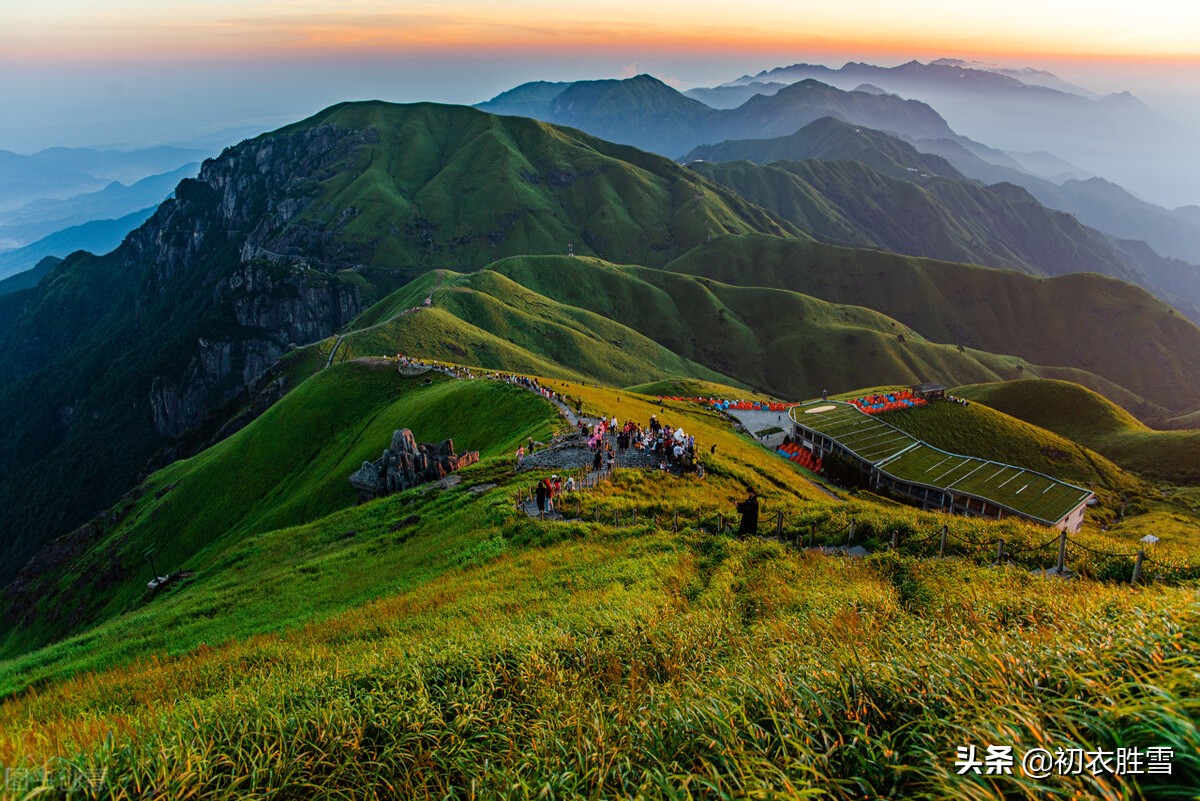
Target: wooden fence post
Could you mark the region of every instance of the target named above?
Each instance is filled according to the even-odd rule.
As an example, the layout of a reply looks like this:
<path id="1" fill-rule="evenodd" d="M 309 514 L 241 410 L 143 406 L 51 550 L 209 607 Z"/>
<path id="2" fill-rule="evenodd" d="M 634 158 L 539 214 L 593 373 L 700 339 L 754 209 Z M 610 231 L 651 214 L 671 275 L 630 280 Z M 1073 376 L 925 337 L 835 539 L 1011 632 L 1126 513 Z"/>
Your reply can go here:
<path id="1" fill-rule="evenodd" d="M 1058 552 L 1058 557 L 1056 567 L 1056 572 L 1061 575 L 1064 571 L 1065 567 L 1065 563 L 1067 543 L 1067 533 L 1065 529 L 1060 534 Z"/>
<path id="2" fill-rule="evenodd" d="M 1144 550 L 1137 551 L 1131 584 L 1137 585 L 1140 582 L 1145 554 Z"/>
<path id="3" fill-rule="evenodd" d="M 678 533 L 679 527 L 679 514 L 677 508 L 673 514 L 673 530 Z"/>
<path id="4" fill-rule="evenodd" d="M 938 556 L 943 558 L 946 546 L 948 533 L 948 525 L 943 525 L 941 531 L 939 551 Z"/>
<path id="5" fill-rule="evenodd" d="M 816 526 L 815 521 L 810 523 L 810 547 L 815 547 L 815 532 Z"/>
<path id="6" fill-rule="evenodd" d="M 783 524 L 784 516 L 782 511 L 778 511 L 776 517 L 776 537 L 782 540 L 783 536 Z"/>
<path id="7" fill-rule="evenodd" d="M 999 538 L 998 542 L 997 561 L 998 562 L 1002 561 L 1005 555 L 1004 550 L 1004 542 L 1003 538 Z"/>
<path id="8" fill-rule="evenodd" d="M 855 521 L 852 517 L 849 525 L 847 539 L 846 543 L 847 547 L 852 543 L 855 532 Z"/>
<path id="9" fill-rule="evenodd" d="M 718 513 L 717 532 L 722 534 L 724 531 L 724 517 L 723 513 Z"/>
<path id="10" fill-rule="evenodd" d="M 632 525 L 635 526 L 637 525 L 637 509 L 635 506 L 632 513 Z"/>
<path id="11" fill-rule="evenodd" d="M 894 550 L 898 549 L 899 541 L 899 530 L 895 530 L 892 532 L 891 543 L 891 549 Z"/>

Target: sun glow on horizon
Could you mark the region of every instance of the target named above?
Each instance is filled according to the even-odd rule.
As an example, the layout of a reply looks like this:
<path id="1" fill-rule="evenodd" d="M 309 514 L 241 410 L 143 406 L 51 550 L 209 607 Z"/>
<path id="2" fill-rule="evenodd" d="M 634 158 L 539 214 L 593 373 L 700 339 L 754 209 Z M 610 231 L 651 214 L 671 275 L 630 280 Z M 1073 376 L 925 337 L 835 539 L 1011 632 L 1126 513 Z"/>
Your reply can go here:
<path id="1" fill-rule="evenodd" d="M 728 3 L 668 1 L 649 4 L 615 0 L 600 11 L 592 4 L 525 0 L 503 7 L 475 0 L 393 3 L 363 0 L 348 7 L 315 2 L 276 0 L 191 4 L 121 0 L 100 5 L 73 0 L 47 0 L 36 5 L 0 12 L 0 49 L 6 60 L 56 61 L 115 58 L 159 60 L 236 57 L 250 58 L 417 54 L 567 55 L 643 51 L 700 55 L 713 52 L 754 54 L 803 53 L 819 56 L 854 52 L 866 57 L 1026 57 L 1050 55 L 1060 58 L 1200 61 L 1200 5 L 1150 0 L 1131 13 L 1127 4 L 1106 0 L 1045 2 L 1038 0 L 975 0 L 968 2 L 856 0 L 833 7 L 806 1 L 762 0 L 749 9 Z"/>

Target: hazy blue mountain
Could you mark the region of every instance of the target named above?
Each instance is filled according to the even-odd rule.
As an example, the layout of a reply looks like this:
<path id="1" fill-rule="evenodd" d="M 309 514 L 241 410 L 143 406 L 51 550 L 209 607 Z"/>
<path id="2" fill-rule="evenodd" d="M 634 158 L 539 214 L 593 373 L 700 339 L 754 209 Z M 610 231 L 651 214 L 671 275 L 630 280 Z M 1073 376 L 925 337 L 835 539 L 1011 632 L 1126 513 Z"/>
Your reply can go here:
<path id="1" fill-rule="evenodd" d="M 786 82 L 814 79 L 848 90 L 865 82 L 932 105 L 959 134 L 984 141 L 1001 150 L 1019 152 L 1048 151 L 1093 174 L 1104 176 L 1157 203 L 1169 206 L 1198 202 L 1200 188 L 1200 135 L 1160 115 L 1127 91 L 1097 98 L 1019 80 L 1015 75 L 964 66 L 949 59 L 927 64 L 915 61 L 889 68 L 851 61 L 836 70 L 822 65 L 798 64 L 773 69 L 733 81 L 734 85 Z"/>
<path id="2" fill-rule="evenodd" d="M 683 92 L 686 96 L 699 101 L 713 108 L 720 109 L 730 109 L 738 107 L 756 95 L 772 95 L 789 84 L 774 82 L 767 83 L 755 82 L 750 84 L 727 85 L 715 87 L 699 87 Z"/>
<path id="3" fill-rule="evenodd" d="M 531 117 L 543 120 L 549 112 L 552 101 L 567 88 L 571 86 L 571 82 L 555 82 L 537 81 L 524 84 L 502 93 L 491 100 L 477 105 L 480 110 L 492 113 Z"/>
<path id="4" fill-rule="evenodd" d="M 1113 185 L 1095 179 L 1056 185 L 1009 168 L 986 163 L 957 142 L 942 141 L 965 165 L 982 168 L 979 175 L 999 179 L 986 186 L 967 179 L 942 158 L 918 152 L 912 145 L 879 131 L 824 118 L 787 137 L 730 141 L 694 149 L 688 158 L 712 162 L 752 161 L 767 168 L 744 164 L 693 164 L 699 172 L 736 190 L 744 196 L 825 242 L 877 247 L 902 253 L 1052 275 L 1074 272 L 1096 272 L 1136 283 L 1200 321 L 1200 270 L 1178 259 L 1166 258 L 1141 240 L 1143 230 L 1178 246 L 1186 245 L 1191 223 L 1183 216 L 1143 203 Z M 1073 205 L 1091 212 L 1074 216 L 1061 211 Z M 870 169 L 852 168 L 846 161 L 869 165 Z M 815 162 L 840 162 L 835 169 Z M 1086 226 L 1092 218 L 1107 224 Z"/>
<path id="5" fill-rule="evenodd" d="M 0 280 L 0 295 L 6 295 L 35 287 L 41 279 L 64 259 L 52 256 L 47 256 L 40 261 L 32 268 Z"/>
<path id="6" fill-rule="evenodd" d="M 117 247 L 127 235 L 148 219 L 157 206 L 151 206 L 116 219 L 94 220 L 58 231 L 30 244 L 0 254 L 0 278 L 16 275 L 32 268 L 48 256 L 63 257 L 77 251 L 86 251 L 97 254 L 105 254 Z"/>
<path id="7" fill-rule="evenodd" d="M 100 191 L 82 194 L 63 199 L 41 199 L 27 204 L 0 216 L 0 242 L 12 242 L 14 247 L 30 243 L 63 229 L 95 220 L 113 220 L 156 205 L 168 196 L 181 179 L 194 176 L 199 170 L 199 163 L 193 162 L 167 173 L 149 176 L 129 185 L 114 181 Z"/>
<path id="8" fill-rule="evenodd" d="M 907 142 L 873 129 L 847 123 L 832 117 L 824 117 L 805 126 L 791 135 L 767 139 L 728 140 L 714 145 L 703 145 L 692 150 L 684 160 L 726 161 L 747 160 L 763 164 L 784 160 L 856 161 L 864 163 L 885 174 L 906 179 L 922 173 L 952 178 L 964 178 L 949 162 L 938 156 L 922 153 Z"/>
<path id="9" fill-rule="evenodd" d="M 920 139 L 956 136 L 944 120 L 928 105 L 894 96 L 843 91 L 816 81 L 800 81 L 769 96 L 755 95 L 734 109 L 715 109 L 686 96 L 650 75 L 641 75 L 625 80 L 583 81 L 570 84 L 551 98 L 536 117 L 549 122 L 577 127 L 604 138 L 677 158 L 700 145 L 734 139 L 788 135 L 821 117 L 832 116 L 848 122 Z M 481 104 L 480 108 L 494 113 L 529 114 L 551 93 L 554 85 L 526 84 Z"/>
<path id="10" fill-rule="evenodd" d="M 941 156 L 966 176 L 987 183 L 1009 182 L 1024 187 L 1045 206 L 1073 214 L 1085 224 L 1119 239 L 1144 240 L 1160 254 L 1195 264 L 1200 263 L 1200 207 L 1182 207 L 1170 210 L 1140 199 L 1121 186 L 1097 177 L 1080 180 L 1070 179 L 1059 183 L 1016 169 L 986 162 L 954 140 L 912 140 L 913 146 L 923 153 Z"/>
<path id="11" fill-rule="evenodd" d="M 60 199 L 83 193 L 101 190 L 114 181 L 130 184 L 148 176 L 176 170 L 182 165 L 197 162 L 210 155 L 213 151 L 167 147 L 158 147 L 126 151 L 55 147 L 27 155 L 0 150 L 0 211 L 12 209 L 39 199 L 51 198 Z"/>

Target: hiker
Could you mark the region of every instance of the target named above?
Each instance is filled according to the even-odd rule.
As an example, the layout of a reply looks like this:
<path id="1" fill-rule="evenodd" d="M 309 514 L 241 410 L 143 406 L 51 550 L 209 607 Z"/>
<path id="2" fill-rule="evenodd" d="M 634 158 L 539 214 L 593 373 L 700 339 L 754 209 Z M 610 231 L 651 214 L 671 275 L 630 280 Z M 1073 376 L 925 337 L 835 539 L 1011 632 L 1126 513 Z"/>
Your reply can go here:
<path id="1" fill-rule="evenodd" d="M 758 516 L 758 497 L 754 487 L 750 487 L 748 497 L 737 505 L 736 509 L 742 515 L 737 535 L 741 537 L 757 534 Z"/>
<path id="2" fill-rule="evenodd" d="M 545 504 L 547 513 L 554 513 L 553 499 L 555 494 L 555 482 L 557 479 L 557 474 L 548 479 L 542 479 L 545 486 L 546 502 Z"/>
<path id="3" fill-rule="evenodd" d="M 531 435 L 528 439 L 528 451 L 531 455 L 534 451 L 534 441 Z"/>
<path id="4" fill-rule="evenodd" d="M 525 455 L 525 449 L 523 445 L 519 446 L 516 452 L 516 463 L 519 468 L 524 461 Z"/>
<path id="5" fill-rule="evenodd" d="M 827 402 L 828 398 L 828 390 L 823 388 L 822 393 L 822 400 Z"/>
<path id="6" fill-rule="evenodd" d="M 536 501 L 539 514 L 544 514 L 546 510 L 547 498 L 547 488 L 544 480 L 537 484 L 535 492 Z"/>
<path id="7" fill-rule="evenodd" d="M 601 469 L 602 461 L 602 452 L 597 448 L 594 453 L 593 462 L 592 466 L 593 470 L 598 471 Z"/>

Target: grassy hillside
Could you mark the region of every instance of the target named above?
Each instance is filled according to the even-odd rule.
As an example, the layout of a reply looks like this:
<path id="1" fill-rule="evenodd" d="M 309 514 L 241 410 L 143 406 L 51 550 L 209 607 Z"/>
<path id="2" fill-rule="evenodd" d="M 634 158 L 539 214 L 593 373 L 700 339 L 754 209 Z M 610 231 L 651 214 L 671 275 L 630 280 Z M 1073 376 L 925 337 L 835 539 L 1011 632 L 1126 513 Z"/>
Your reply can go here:
<path id="1" fill-rule="evenodd" d="M 1078 385 L 1062 381 L 1024 380 L 1020 381 L 962 387 L 957 393 L 1086 445 L 1127 469 L 1144 475 L 1187 484 L 1200 484 L 1200 430 L 1156 431 L 1141 423 L 1125 410 L 1096 393 Z"/>
<path id="2" fill-rule="evenodd" d="M 402 105 L 372 102 L 340 104 L 261 139 L 284 138 L 324 130 L 334 132 L 342 143 L 324 173 L 303 189 L 316 195 L 302 199 L 305 211 L 272 235 L 289 240 L 321 240 L 334 231 L 327 256 L 355 256 L 359 262 L 380 266 L 477 268 L 504 255 L 565 252 L 571 243 L 576 252 L 654 265 L 683 252 L 712 233 L 756 231 L 784 233 L 786 228 L 730 191 L 703 181 L 670 160 L 574 131 L 516 117 L 498 117 L 465 107 L 424 104 Z"/>
<path id="3" fill-rule="evenodd" d="M 669 265 L 669 269 L 748 287 L 776 287 L 806 294 L 834 303 L 856 303 L 882 312 L 934 341 L 1020 357 L 1031 363 L 1074 370 L 1071 374 L 1042 374 L 1087 384 L 1147 419 L 1191 411 L 1200 406 L 1200 386 L 1191 378 L 1200 374 L 1200 328 L 1141 289 L 1102 276 L 1078 274 L 1042 279 L 1001 270 L 962 266 L 871 251 L 842 249 L 815 243 L 792 242 L 766 237 L 722 237 L 703 245 Z M 868 378 L 847 387 L 882 383 Z"/>
<path id="4" fill-rule="evenodd" d="M 1200 779 L 1200 741 L 1191 725 L 1200 624 L 1191 587 L 1150 586 L 1140 593 L 1092 581 L 1048 581 L 1029 574 L 1029 566 L 990 568 L 990 545 L 943 560 L 883 553 L 861 561 L 801 553 L 767 540 L 740 541 L 711 533 L 716 510 L 728 510 L 750 482 L 760 487 L 764 521 L 783 509 L 794 533 L 815 525 L 832 537 L 854 516 L 864 541 L 879 550 L 897 526 L 913 541 L 949 524 L 956 543 L 1002 535 L 1014 549 L 1044 540 L 1046 530 L 1018 522 L 956 518 L 857 501 L 835 502 L 813 491 L 793 466 L 735 434 L 707 410 L 609 389 L 575 387 L 588 410 L 644 420 L 653 412 L 719 446 L 705 481 L 629 472 L 591 494 L 559 502 L 581 520 L 545 524 L 514 513 L 508 494 L 531 480 L 489 463 L 469 468 L 460 489 L 389 497 L 294 527 L 230 539 L 222 555 L 192 581 L 84 634 L 0 666 L 0 763 L 21 766 L 59 757 L 102 768 L 131 795 L 151 786 L 170 794 L 267 793 L 283 798 L 534 794 L 667 797 L 690 775 L 729 796 L 794 794 L 818 789 L 837 798 L 884 796 L 970 798 L 1007 792 L 1087 794 L 1095 786 L 1077 778 L 956 777 L 953 748 L 962 741 L 1089 748 L 1161 745 L 1176 748 L 1171 777 L 1140 776 L 1138 790 L 1149 796 Z M 1083 540 L 1096 547 L 1117 548 L 1115 541 L 1089 531 Z M 465 488 L 483 479 L 501 486 L 478 495 Z M 678 533 L 666 522 L 677 509 L 684 524 Z M 421 522 L 398 530 L 395 524 L 415 513 Z M 504 389 L 484 380 L 459 386 Z"/>
<path id="5" fill-rule="evenodd" d="M 814 397 L 824 388 L 852 387 L 883 383 L 905 383 L 973 373 L 1011 377 L 1054 374 L 1057 369 L 1040 367 L 1025 360 L 930 341 L 894 319 L 861 306 L 837 305 L 794 292 L 753 286 L 738 286 L 676 273 L 631 266 L 619 266 L 591 260 L 543 257 L 505 259 L 491 267 L 523 285 L 564 304 L 581 307 L 629 326 L 676 353 L 761 390 L 792 399 Z"/>
<path id="6" fill-rule="evenodd" d="M 1065 437 L 978 403 L 967 406 L 946 402 L 935 402 L 927 406 L 889 412 L 883 420 L 934 446 L 954 453 L 1006 463 L 1030 469 L 1072 483 L 1086 486 L 1094 491 L 1130 492 L 1142 489 L 1141 483 L 1109 460 Z"/>
<path id="7" fill-rule="evenodd" d="M 737 196 L 664 158 L 528 119 L 495 117 L 467 107 L 372 102 L 340 104 L 301 122 L 239 144 L 211 159 L 114 252 L 101 257 L 75 253 L 32 291 L 0 301 L 0 403 L 10 424 L 0 438 L 0 584 L 7 580 L 39 547 L 87 520 L 130 488 L 156 455 L 177 452 L 195 431 L 222 425 L 209 417 L 236 401 L 249 384 L 293 348 L 325 339 L 380 299 L 426 270 L 447 266 L 472 271 L 504 255 L 577 252 L 658 265 L 714 234 L 755 231 L 787 234 L 791 228 Z"/>
<path id="8" fill-rule="evenodd" d="M 859 244 L 903 254 L 1019 270 L 1045 276 L 1076 272 L 1096 272 L 1139 283 L 1154 291 L 1137 267 L 1105 236 L 1080 224 L 1074 217 L 1046 209 L 1024 190 L 1010 185 L 983 187 L 965 180 L 932 178 L 924 173 L 895 177 L 858 161 L 781 161 L 763 165 L 741 162 L 691 164 L 698 173 L 727 186 L 821 240 L 835 244 Z"/>
<path id="9" fill-rule="evenodd" d="M 299 387 L 243 430 L 197 456 L 159 471 L 127 498 L 89 534 L 85 553 L 30 581 L 22 581 L 19 602 L 9 587 L 1 653 L 14 653 L 146 603 L 145 583 L 152 576 L 143 552 L 152 547 L 159 572 L 192 569 L 203 575 L 222 563 L 230 547 L 248 536 L 317 520 L 354 504 L 355 494 L 347 478 L 365 460 L 377 458 L 396 428 L 411 428 L 419 442 L 437 442 L 452 437 L 458 450 L 480 450 L 482 456 L 506 455 L 528 436 L 544 439 L 557 415 L 550 405 L 528 392 L 504 385 L 440 380 L 426 387 L 422 378 L 403 379 L 385 364 L 351 363 L 320 373 Z M 506 422 L 499 427 L 482 418 L 483 409 Z"/>
<path id="10" fill-rule="evenodd" d="M 905 383 L 932 378 L 956 383 L 1059 373 L 1019 359 L 930 342 L 894 320 L 862 307 L 835 305 L 789 291 L 735 286 L 660 270 L 578 257 L 513 257 L 469 276 L 446 272 L 430 276 L 382 301 L 383 310 L 369 310 L 346 335 L 319 343 L 310 362 L 315 366 L 336 346 L 335 361 L 405 352 L 503 370 L 528 371 L 575 380 L 586 378 L 611 385 L 637 384 L 675 376 L 738 385 L 786 398 L 812 397 L 825 388 L 881 382 Z M 425 297 L 431 298 L 431 308 L 411 308 Z"/>

